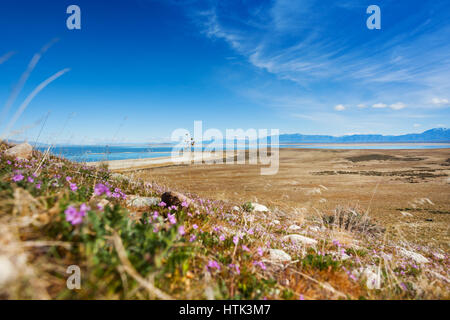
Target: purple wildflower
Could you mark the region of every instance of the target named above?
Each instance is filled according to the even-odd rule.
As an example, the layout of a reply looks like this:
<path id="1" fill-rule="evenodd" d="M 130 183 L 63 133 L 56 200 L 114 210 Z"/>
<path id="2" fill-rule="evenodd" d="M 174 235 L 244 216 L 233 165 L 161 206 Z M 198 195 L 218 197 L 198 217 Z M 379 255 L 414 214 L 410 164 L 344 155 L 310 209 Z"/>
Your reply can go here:
<path id="1" fill-rule="evenodd" d="M 214 260 L 210 260 L 208 263 L 207 267 L 208 271 L 210 269 L 216 268 L 214 269 L 220 270 L 221 268 L 219 264 L 215 261 Z"/>
<path id="2" fill-rule="evenodd" d="M 165 207 L 166 205 L 166 203 L 162 201 L 159 203 L 160 208 L 161 207 Z"/>
<path id="3" fill-rule="evenodd" d="M 15 183 L 16 182 L 20 181 L 24 179 L 24 176 L 22 174 L 18 173 L 19 174 L 14 175 L 12 179 Z"/>
<path id="4" fill-rule="evenodd" d="M 66 220 L 72 224 L 73 225 L 77 225 L 82 223 L 83 218 L 86 214 L 86 212 L 90 209 L 87 205 L 83 203 L 80 207 L 80 208 L 79 212 L 75 207 L 71 206 L 70 206 L 65 210 Z"/>
<path id="5" fill-rule="evenodd" d="M 70 183 L 70 189 L 75 192 L 78 188 L 76 184 L 74 183 Z"/>
<path id="6" fill-rule="evenodd" d="M 96 185 L 94 189 L 94 194 L 98 196 L 105 194 L 109 197 L 111 194 L 110 190 L 109 189 L 105 184 L 100 183 Z"/>
<path id="7" fill-rule="evenodd" d="M 230 264 L 227 266 L 238 274 L 240 274 L 240 269 L 238 265 L 234 264 Z"/>
<path id="8" fill-rule="evenodd" d="M 262 256 L 264 251 L 263 250 L 260 246 L 257 250 L 258 255 L 261 256 Z"/>
<path id="9" fill-rule="evenodd" d="M 261 261 L 255 261 L 254 260 L 253 265 L 258 266 L 263 270 L 266 270 L 266 268 L 265 264 Z"/>
<path id="10" fill-rule="evenodd" d="M 176 222 L 177 222 L 174 214 L 171 215 L 169 212 L 168 217 L 170 224 L 176 224 Z"/>

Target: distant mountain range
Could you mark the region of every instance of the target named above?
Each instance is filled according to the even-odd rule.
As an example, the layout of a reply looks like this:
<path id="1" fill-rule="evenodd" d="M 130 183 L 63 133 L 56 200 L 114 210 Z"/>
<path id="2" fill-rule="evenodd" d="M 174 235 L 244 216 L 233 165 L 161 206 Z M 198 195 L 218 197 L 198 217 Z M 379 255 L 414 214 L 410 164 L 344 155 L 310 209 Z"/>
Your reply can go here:
<path id="1" fill-rule="evenodd" d="M 423 143 L 427 142 L 432 143 L 450 143 L 450 128 L 435 128 L 419 133 L 415 133 L 393 136 L 395 135 L 367 134 L 360 134 L 340 136 L 320 135 L 288 134 L 281 134 L 279 137 L 279 143 L 283 144 L 292 143 L 374 143 Z M 110 143 L 94 144 L 99 146 L 103 146 L 107 145 L 112 146 L 134 146 L 139 147 L 150 146 L 154 147 L 156 145 L 169 147 L 176 144 L 175 142 L 164 142 L 162 143 Z M 49 144 L 41 143 L 37 143 L 36 147 L 45 147 Z M 19 143 L 23 141 L 9 140 L 9 142 L 15 143 Z M 202 141 L 205 145 L 213 141 Z M 55 144 L 59 146 L 65 146 L 62 144 Z M 68 146 L 75 144 L 66 144 Z M 268 139 L 270 143 L 270 137 Z"/>
<path id="2" fill-rule="evenodd" d="M 359 134 L 342 136 L 338 137 L 325 135 L 314 135 L 292 134 L 281 134 L 279 137 L 279 143 L 408 143 L 431 142 L 437 143 L 438 142 L 450 142 L 450 129 L 446 128 L 435 128 L 419 133 L 414 133 L 395 136 L 391 135 L 369 134 Z"/>

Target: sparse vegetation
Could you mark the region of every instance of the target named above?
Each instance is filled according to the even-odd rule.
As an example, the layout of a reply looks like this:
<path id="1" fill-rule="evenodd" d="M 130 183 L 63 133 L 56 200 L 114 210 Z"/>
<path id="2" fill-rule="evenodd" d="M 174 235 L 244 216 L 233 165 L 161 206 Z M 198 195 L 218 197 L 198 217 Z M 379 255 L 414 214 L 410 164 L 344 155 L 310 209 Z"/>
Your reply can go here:
<path id="1" fill-rule="evenodd" d="M 376 160 L 377 161 L 418 161 L 426 159 L 422 157 L 398 157 L 389 155 L 381 154 L 369 154 L 367 155 L 363 155 L 348 157 L 346 159 L 353 162 L 360 162 Z"/>
<path id="2" fill-rule="evenodd" d="M 361 299 L 448 299 L 448 254 L 427 246 L 417 247 L 412 244 L 387 240 L 370 217 L 355 208 L 337 207 L 333 215 L 325 214 L 322 222 L 307 216 L 300 224 L 300 232 L 318 241 L 307 244 L 284 241 L 282 237 L 288 233 L 289 221 L 283 218 L 283 211 L 262 213 L 254 212 L 251 204 L 244 204 L 241 211 L 232 210 L 233 203 L 205 199 L 188 194 L 191 204 L 183 201 L 179 207 L 160 202 L 135 209 L 129 202 L 130 196 L 159 198 L 168 187 L 112 173 L 103 167 L 89 167 L 34 151 L 31 159 L 23 160 L 6 157 L 3 151 L 10 146 L 0 144 L 0 265 L 1 269 L 0 296 L 4 298 L 44 299 L 48 298 L 61 299 L 182 299 Z M 82 287 L 78 290 L 69 290 L 66 286 L 66 268 L 71 265 L 79 265 L 82 271 Z M 275 262 L 270 252 L 271 247 L 282 250 L 293 259 L 286 262 Z M 421 265 L 414 260 L 415 254 L 404 255 L 413 251 L 431 262 Z M 282 219 L 282 223 L 274 224 L 275 219 Z M 406 247 L 409 251 L 400 251 Z"/>

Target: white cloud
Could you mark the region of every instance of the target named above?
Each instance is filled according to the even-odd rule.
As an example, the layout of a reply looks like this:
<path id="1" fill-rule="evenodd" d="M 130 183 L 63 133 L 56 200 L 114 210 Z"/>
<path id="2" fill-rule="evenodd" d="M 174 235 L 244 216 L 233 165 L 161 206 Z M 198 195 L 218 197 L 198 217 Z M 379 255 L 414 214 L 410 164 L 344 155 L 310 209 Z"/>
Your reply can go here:
<path id="1" fill-rule="evenodd" d="M 384 108 L 390 108 L 393 110 L 397 110 L 404 109 L 406 106 L 406 104 L 402 102 L 399 102 L 388 105 L 384 103 L 377 103 L 372 105 L 372 108 L 379 108 L 377 109 Z"/>
<path id="2" fill-rule="evenodd" d="M 365 108 L 368 107 L 364 104 L 358 104 L 357 107 L 360 108 Z"/>
<path id="3" fill-rule="evenodd" d="M 449 104 L 449 100 L 445 98 L 433 98 L 432 101 L 433 104 L 441 106 L 441 105 L 445 105 Z"/>
<path id="4" fill-rule="evenodd" d="M 386 104 L 382 103 L 377 103 L 373 105 L 372 104 L 372 108 L 386 108 L 387 106 Z"/>
<path id="5" fill-rule="evenodd" d="M 346 109 L 344 105 L 340 104 L 338 105 L 337 105 L 333 108 L 337 111 L 342 111 Z"/>
<path id="6" fill-rule="evenodd" d="M 396 102 L 398 103 L 391 104 L 389 107 L 394 110 L 398 110 L 402 109 L 406 107 L 406 104 L 405 104 L 401 102 Z"/>
<path id="7" fill-rule="evenodd" d="M 417 123 L 412 126 L 415 128 L 417 128 L 421 126 L 421 124 L 417 124 Z"/>

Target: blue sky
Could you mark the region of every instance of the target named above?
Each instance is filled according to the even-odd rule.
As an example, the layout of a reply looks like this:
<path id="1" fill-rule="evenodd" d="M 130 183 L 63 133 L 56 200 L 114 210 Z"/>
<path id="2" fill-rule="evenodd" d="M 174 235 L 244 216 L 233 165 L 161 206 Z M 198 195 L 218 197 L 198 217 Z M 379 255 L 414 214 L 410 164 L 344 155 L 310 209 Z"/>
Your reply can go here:
<path id="1" fill-rule="evenodd" d="M 69 143 L 140 142 L 167 140 L 176 128 L 192 129 L 194 120 L 202 120 L 204 128 L 257 128 L 277 128 L 283 133 L 325 134 L 340 135 L 356 133 L 398 134 L 423 131 L 438 126 L 450 127 L 450 1 L 352 0 L 335 1 L 315 0 L 229 1 L 183 1 L 117 0 L 103 1 L 1 0 L 0 8 L 0 109 L 4 108 L 34 55 L 46 45 L 51 43 L 29 75 L 8 112 L 2 111 L 0 130 L 10 138 Z M 66 25 L 66 7 L 76 3 L 81 9 L 81 30 L 67 30 Z M 381 30 L 369 30 L 366 26 L 366 7 L 376 3 L 381 9 Z M 11 128 L 9 124 L 24 101 L 42 82 L 55 74 L 57 78 L 35 95 Z"/>

